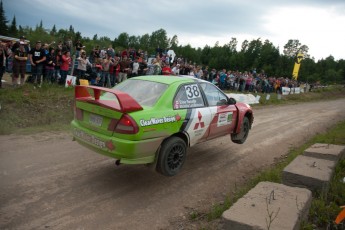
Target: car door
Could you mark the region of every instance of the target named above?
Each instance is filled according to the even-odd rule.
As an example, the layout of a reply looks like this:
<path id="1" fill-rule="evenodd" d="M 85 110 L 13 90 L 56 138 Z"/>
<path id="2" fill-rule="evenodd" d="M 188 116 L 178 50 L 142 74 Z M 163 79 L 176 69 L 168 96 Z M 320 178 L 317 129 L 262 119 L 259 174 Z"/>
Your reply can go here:
<path id="1" fill-rule="evenodd" d="M 209 129 L 209 133 L 207 139 L 211 139 L 231 133 L 234 129 L 236 124 L 237 116 L 237 109 L 235 105 L 228 105 L 228 97 L 217 87 L 210 83 L 204 82 L 200 84 L 206 98 L 208 107 L 211 113 L 211 121 Z"/>
<path id="2" fill-rule="evenodd" d="M 188 133 L 190 143 L 190 147 L 197 143 L 204 141 L 207 139 L 210 127 L 209 128 L 213 116 L 209 108 L 206 103 L 199 87 L 198 83 L 194 82 L 190 83 L 181 85 L 178 89 L 176 94 L 174 98 L 174 106 L 173 106 L 175 110 L 186 110 L 186 115 L 184 119 L 183 124 L 180 131 Z"/>

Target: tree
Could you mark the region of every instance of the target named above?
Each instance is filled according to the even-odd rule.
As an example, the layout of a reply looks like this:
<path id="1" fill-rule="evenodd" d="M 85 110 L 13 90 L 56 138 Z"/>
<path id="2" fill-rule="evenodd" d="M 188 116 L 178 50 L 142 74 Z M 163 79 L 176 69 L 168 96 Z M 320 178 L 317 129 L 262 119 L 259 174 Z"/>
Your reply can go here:
<path id="1" fill-rule="evenodd" d="M 151 36 L 150 37 L 150 47 L 154 49 L 159 47 L 160 48 L 164 50 L 164 49 L 168 48 L 169 44 L 166 31 L 163 29 L 159 29 L 159 30 L 152 32 Z"/>
<path id="2" fill-rule="evenodd" d="M 128 39 L 128 46 L 133 48 L 138 49 L 140 48 L 139 41 L 139 36 L 130 36 Z"/>
<path id="3" fill-rule="evenodd" d="M 232 37 L 229 43 L 228 42 L 228 46 L 227 46 L 232 54 L 237 53 L 237 48 L 238 42 L 236 38 Z"/>
<path id="4" fill-rule="evenodd" d="M 7 25 L 8 21 L 6 18 L 4 9 L 3 8 L 3 4 L 2 0 L 1 0 L 0 5 L 0 28 L 1 34 L 7 36 L 8 34 L 8 29 Z"/>
<path id="5" fill-rule="evenodd" d="M 117 47 L 121 47 L 122 49 L 125 48 L 125 49 L 128 48 L 129 44 L 129 37 L 128 33 L 124 33 L 126 32 L 119 34 L 118 38 L 114 40 L 114 46 Z"/>
<path id="6" fill-rule="evenodd" d="M 149 50 L 150 46 L 150 36 L 149 34 L 145 34 L 143 35 L 139 38 L 139 42 L 141 49 L 146 50 L 146 51 Z"/>
<path id="7" fill-rule="evenodd" d="M 14 37 L 18 37 L 18 31 L 16 23 L 16 19 L 15 16 L 14 16 L 10 26 L 9 29 L 8 33 L 10 37 L 11 36 Z"/>
<path id="8" fill-rule="evenodd" d="M 287 44 L 284 45 L 284 47 L 283 54 L 289 57 L 294 58 L 295 58 L 298 53 L 302 53 L 304 56 L 304 58 L 308 58 L 309 56 L 308 52 L 309 50 L 308 46 L 304 45 L 303 45 L 298 41 L 300 40 L 294 39 L 296 40 L 290 39 Z"/>
<path id="9" fill-rule="evenodd" d="M 174 35 L 170 41 L 169 47 L 170 45 L 171 49 L 175 49 L 178 45 L 179 42 L 178 39 L 177 35 Z"/>
<path id="10" fill-rule="evenodd" d="M 50 35 L 55 36 L 57 32 L 55 24 L 54 23 L 53 27 L 50 32 Z"/>
<path id="11" fill-rule="evenodd" d="M 261 48 L 259 58 L 259 62 L 257 67 L 256 68 L 265 70 L 265 74 L 266 73 L 271 76 L 274 75 L 276 75 L 276 71 L 275 71 L 278 65 L 278 61 L 280 57 L 279 50 L 279 49 L 272 44 L 269 40 L 265 40 L 265 41 Z"/>

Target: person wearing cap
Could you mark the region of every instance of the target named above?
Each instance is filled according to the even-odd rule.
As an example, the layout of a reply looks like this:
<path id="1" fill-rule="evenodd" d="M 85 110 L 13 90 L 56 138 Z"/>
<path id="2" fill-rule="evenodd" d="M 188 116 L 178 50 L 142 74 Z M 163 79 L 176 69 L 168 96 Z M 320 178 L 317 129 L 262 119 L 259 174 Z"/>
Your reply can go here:
<path id="1" fill-rule="evenodd" d="M 46 60 L 46 57 L 44 49 L 42 47 L 41 41 L 37 41 L 35 47 L 30 50 L 29 54 L 29 58 L 31 65 L 31 70 L 32 76 L 31 83 L 37 83 L 39 87 L 41 87 L 42 81 L 42 76 L 44 64 Z"/>
<path id="2" fill-rule="evenodd" d="M 24 42 L 20 41 L 20 46 L 14 52 L 13 70 L 13 74 L 12 83 L 14 87 L 16 87 L 18 83 L 18 80 L 20 74 L 20 85 L 24 85 L 25 79 L 26 67 L 26 63 L 28 59 L 28 54 L 26 51 Z"/>
<path id="3" fill-rule="evenodd" d="M 28 43 L 24 40 L 27 39 L 23 36 L 20 36 L 19 41 L 15 42 L 12 47 L 12 49 L 11 49 L 13 53 L 19 48 L 20 44 L 24 44 L 24 47 L 27 53 L 29 52 L 29 48 Z"/>

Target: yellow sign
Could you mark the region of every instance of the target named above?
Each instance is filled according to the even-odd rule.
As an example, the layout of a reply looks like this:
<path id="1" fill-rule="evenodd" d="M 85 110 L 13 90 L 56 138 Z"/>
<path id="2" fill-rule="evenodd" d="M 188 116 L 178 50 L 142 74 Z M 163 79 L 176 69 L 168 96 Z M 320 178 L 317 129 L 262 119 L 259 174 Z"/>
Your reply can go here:
<path id="1" fill-rule="evenodd" d="M 297 80 L 300 67 L 301 62 L 303 58 L 304 57 L 302 53 L 299 53 L 297 56 L 297 58 L 295 62 L 293 71 L 292 76 L 294 80 Z"/>

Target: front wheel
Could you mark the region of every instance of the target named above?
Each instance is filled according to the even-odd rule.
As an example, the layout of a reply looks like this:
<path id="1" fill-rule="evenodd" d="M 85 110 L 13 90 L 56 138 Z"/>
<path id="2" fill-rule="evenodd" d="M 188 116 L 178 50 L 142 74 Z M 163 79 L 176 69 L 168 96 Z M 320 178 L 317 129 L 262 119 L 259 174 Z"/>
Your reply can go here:
<path id="1" fill-rule="evenodd" d="M 178 137 L 171 137 L 163 142 L 160 149 L 157 164 L 157 171 L 162 174 L 166 176 L 173 176 L 177 174 L 179 172 L 183 165 L 185 161 L 186 157 L 186 153 L 187 147 L 185 141 Z"/>
<path id="2" fill-rule="evenodd" d="M 242 123 L 240 131 L 240 133 L 236 134 L 231 134 L 231 138 L 233 142 L 239 144 L 243 144 L 246 140 L 248 136 L 250 128 L 250 123 L 248 117 L 245 116 Z"/>

